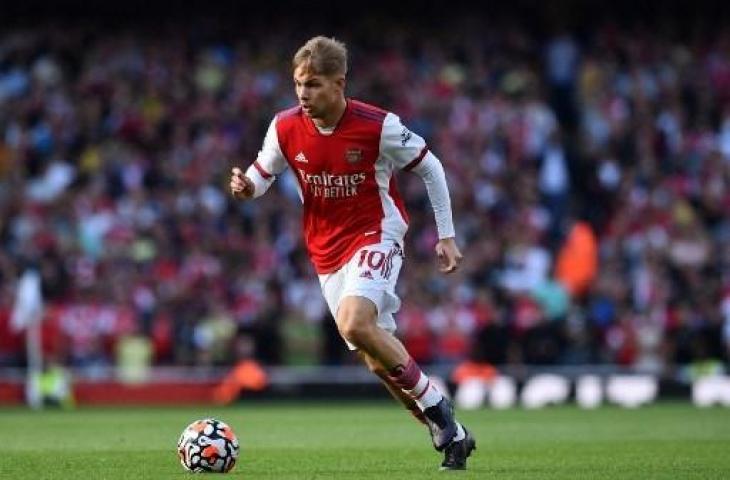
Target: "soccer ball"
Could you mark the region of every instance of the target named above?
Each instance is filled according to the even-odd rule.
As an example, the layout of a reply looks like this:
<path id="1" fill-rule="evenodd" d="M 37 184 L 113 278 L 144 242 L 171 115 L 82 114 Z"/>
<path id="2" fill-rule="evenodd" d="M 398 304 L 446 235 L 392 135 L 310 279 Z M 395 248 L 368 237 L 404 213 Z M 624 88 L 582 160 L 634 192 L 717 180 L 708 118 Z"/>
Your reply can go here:
<path id="1" fill-rule="evenodd" d="M 207 418 L 193 422 L 184 429 L 178 441 L 177 449 L 181 464 L 187 470 L 193 472 L 209 472 L 224 473 L 230 471 L 234 466 L 239 454 L 239 444 L 236 436 L 233 431 L 225 422 L 212 418 Z"/>

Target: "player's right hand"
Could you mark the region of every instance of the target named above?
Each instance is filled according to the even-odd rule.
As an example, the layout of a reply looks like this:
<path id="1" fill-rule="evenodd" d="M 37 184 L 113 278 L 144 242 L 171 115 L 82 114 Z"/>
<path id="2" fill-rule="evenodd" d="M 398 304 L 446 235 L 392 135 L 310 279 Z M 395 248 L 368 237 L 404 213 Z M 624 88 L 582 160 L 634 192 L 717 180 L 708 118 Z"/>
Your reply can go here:
<path id="1" fill-rule="evenodd" d="M 249 178 L 245 176 L 242 170 L 238 167 L 234 167 L 231 174 L 230 187 L 233 197 L 237 199 L 246 199 L 252 197 L 255 189 L 253 182 Z"/>

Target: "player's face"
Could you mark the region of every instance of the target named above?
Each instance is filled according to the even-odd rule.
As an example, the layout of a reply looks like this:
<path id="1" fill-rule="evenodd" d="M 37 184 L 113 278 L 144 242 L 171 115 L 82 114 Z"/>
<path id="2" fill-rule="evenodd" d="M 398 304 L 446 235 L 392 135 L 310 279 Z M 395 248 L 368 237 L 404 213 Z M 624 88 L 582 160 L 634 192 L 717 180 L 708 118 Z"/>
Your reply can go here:
<path id="1" fill-rule="evenodd" d="M 302 65 L 294 71 L 294 81 L 296 94 L 300 105 L 304 113 L 314 119 L 326 119 L 332 111 L 338 104 L 344 94 L 344 76 L 329 76 L 314 74 L 306 65 Z"/>

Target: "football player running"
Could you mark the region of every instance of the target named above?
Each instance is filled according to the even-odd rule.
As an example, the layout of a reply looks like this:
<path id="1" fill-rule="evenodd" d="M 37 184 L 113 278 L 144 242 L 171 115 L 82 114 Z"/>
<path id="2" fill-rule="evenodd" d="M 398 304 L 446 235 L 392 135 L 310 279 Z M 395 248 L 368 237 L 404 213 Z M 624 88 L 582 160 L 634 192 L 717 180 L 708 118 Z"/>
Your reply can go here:
<path id="1" fill-rule="evenodd" d="M 428 426 L 435 449 L 444 454 L 442 470 L 462 470 L 476 443 L 472 434 L 455 419 L 452 405 L 421 370 L 394 334 L 396 326 L 393 316 L 401 305 L 395 289 L 403 258 L 403 241 L 409 219 L 393 179 L 394 170 L 414 172 L 423 179 L 434 213 L 439 239 L 435 247 L 440 270 L 447 274 L 457 271 L 463 257 L 456 245 L 448 187 L 442 165 L 420 136 L 409 131 L 395 114 L 345 96 L 348 53 L 344 44 L 334 39 L 318 36 L 307 41 L 293 56 L 293 77 L 298 105 L 275 116 L 270 125 L 257 158 L 245 173 L 239 168 L 233 168 L 230 183 L 231 192 L 236 199 L 250 199 L 264 194 L 276 178 L 288 167 L 294 172 L 303 206 L 303 230 L 307 250 L 318 275 L 323 293 L 341 335 L 351 350 L 356 350 L 368 368 L 380 378 L 391 393 L 422 422 Z"/>

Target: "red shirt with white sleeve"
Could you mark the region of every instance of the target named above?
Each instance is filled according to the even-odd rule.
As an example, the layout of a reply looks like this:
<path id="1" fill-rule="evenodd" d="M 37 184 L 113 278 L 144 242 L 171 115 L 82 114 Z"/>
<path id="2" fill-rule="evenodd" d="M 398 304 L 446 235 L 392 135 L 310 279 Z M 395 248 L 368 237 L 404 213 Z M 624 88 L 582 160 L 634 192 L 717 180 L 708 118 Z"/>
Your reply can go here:
<path id="1" fill-rule="evenodd" d="M 346 109 L 338 124 L 331 130 L 319 129 L 299 106 L 276 114 L 269 128 L 259 155 L 246 173 L 255 185 L 254 198 L 266 191 L 277 176 L 288 167 L 294 172 L 303 206 L 303 229 L 306 246 L 318 274 L 336 272 L 363 246 L 389 240 L 402 244 L 408 223 L 408 217 L 393 177 L 393 172 L 401 169 L 418 173 L 424 178 L 436 217 L 440 238 L 454 236 L 448 192 L 441 163 L 428 149 L 424 140 L 404 127 L 396 115 L 359 101 L 348 99 Z"/>

